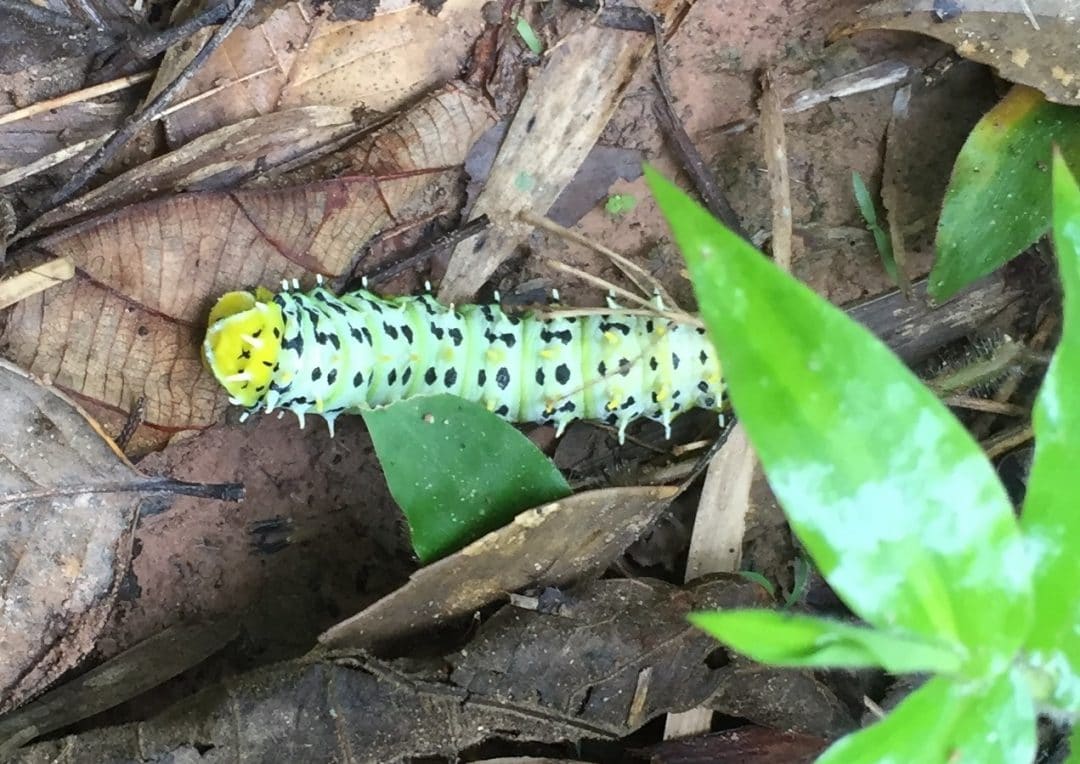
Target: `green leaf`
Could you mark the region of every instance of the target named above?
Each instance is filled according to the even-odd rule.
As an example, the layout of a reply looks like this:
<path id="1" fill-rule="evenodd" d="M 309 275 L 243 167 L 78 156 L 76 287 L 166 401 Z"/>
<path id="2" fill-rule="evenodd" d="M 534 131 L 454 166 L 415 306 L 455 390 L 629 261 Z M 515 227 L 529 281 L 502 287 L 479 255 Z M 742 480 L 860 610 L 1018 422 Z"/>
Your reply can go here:
<path id="1" fill-rule="evenodd" d="M 767 591 L 770 596 L 774 596 L 776 592 L 776 586 L 766 577 L 762 574 L 758 572 L 750 570 L 741 570 L 736 573 L 746 580 L 751 581 L 758 584 Z"/>
<path id="2" fill-rule="evenodd" d="M 958 155 L 940 215 L 936 244 L 937 259 L 930 276 L 929 292 L 936 299 L 947 298 L 968 284 L 1006 263 L 1049 231 L 1051 208 L 1051 148 L 1055 143 L 1074 166 L 1080 165 L 1080 108 L 1047 102 L 1037 90 L 1017 85 L 975 127 Z"/>
<path id="3" fill-rule="evenodd" d="M 1080 352 L 1080 190 L 1060 155 L 1055 155 L 1053 175 L 1054 205 L 1053 239 L 1061 276 L 1064 320 L 1061 339 L 1045 377 L 1032 414 L 1036 445 L 1021 521 L 1035 559 L 1034 587 L 1035 617 L 1032 632 L 1028 640 L 1029 662 L 1047 675 L 1053 696 L 1044 699 L 1063 709 L 1080 713 L 1080 587 L 1080 511 L 1080 484 L 1074 472 L 1080 461 Z"/>
<path id="4" fill-rule="evenodd" d="M 879 764 L 883 762 L 902 762 L 906 764 L 951 764 L 956 761 L 983 764 L 1022 764 L 1032 761 L 1037 750 L 1035 711 L 1025 683 L 1014 671 L 996 676 L 988 685 L 960 684 L 943 677 L 933 678 L 909 696 L 882 721 L 838 741 L 818 759 L 818 764 Z"/>
<path id="5" fill-rule="evenodd" d="M 570 495 L 570 488 L 554 464 L 517 430 L 479 405 L 448 394 L 408 399 L 383 408 L 362 412 L 392 494 L 408 520 L 414 549 L 424 564 L 446 555 L 510 521 L 520 511 Z"/>
<path id="6" fill-rule="evenodd" d="M 977 443 L 922 383 L 879 341 L 841 312 L 778 268 L 648 167 L 647 179 L 687 261 L 702 314 L 721 361 L 736 414 L 745 426 L 792 527 L 829 583 L 854 612 L 879 629 L 912 631 L 929 639 L 957 641 L 978 655 L 964 672 L 981 676 L 988 661 L 1005 662 L 1015 653 L 1030 624 L 1030 575 L 1010 500 Z"/>
<path id="7" fill-rule="evenodd" d="M 952 673 L 960 668 L 964 652 L 955 645 L 929 641 L 923 637 L 903 632 L 887 632 L 815 617 L 785 614 L 768 610 L 732 610 L 689 614 L 689 621 L 734 649 L 760 662 L 783 666 L 850 667 L 880 666 L 894 673 L 931 671 Z"/>
<path id="8" fill-rule="evenodd" d="M 1064 764 L 1080 764 L 1080 726 L 1074 726 L 1071 732 L 1069 740 L 1069 755 Z"/>
<path id="9" fill-rule="evenodd" d="M 516 20 L 516 30 L 524 43 L 535 54 L 539 55 L 543 50 L 543 46 L 535 31 L 526 19 L 519 16 Z"/>
<path id="10" fill-rule="evenodd" d="M 612 194 L 608 198 L 605 204 L 605 209 L 607 213 L 617 216 L 630 212 L 636 207 L 637 201 L 636 197 L 630 194 Z"/>
<path id="11" fill-rule="evenodd" d="M 811 565 L 804 557 L 798 556 L 794 561 L 793 569 L 794 577 L 792 588 L 790 593 L 783 603 L 783 608 L 789 608 L 801 602 L 806 595 L 809 588 L 811 571 Z"/>
<path id="12" fill-rule="evenodd" d="M 897 269 L 890 237 L 878 222 L 876 206 L 862 178 L 857 172 L 852 172 L 853 191 L 857 204 L 869 230 L 873 235 L 876 247 L 882 259 L 885 270 L 895 282 L 897 278 Z"/>

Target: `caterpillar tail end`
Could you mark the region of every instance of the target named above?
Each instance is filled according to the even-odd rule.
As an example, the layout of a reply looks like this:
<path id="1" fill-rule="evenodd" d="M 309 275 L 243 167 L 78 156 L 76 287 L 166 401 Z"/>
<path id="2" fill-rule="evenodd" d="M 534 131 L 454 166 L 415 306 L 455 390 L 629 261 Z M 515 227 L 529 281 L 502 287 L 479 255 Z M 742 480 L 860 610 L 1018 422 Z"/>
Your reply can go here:
<path id="1" fill-rule="evenodd" d="M 203 361 L 236 404 L 251 407 L 258 403 L 266 392 L 273 375 L 273 367 L 276 362 L 285 324 L 278 304 L 268 301 L 264 295 L 243 291 L 228 293 L 221 297 L 210 312 L 207 331 L 202 350 Z"/>

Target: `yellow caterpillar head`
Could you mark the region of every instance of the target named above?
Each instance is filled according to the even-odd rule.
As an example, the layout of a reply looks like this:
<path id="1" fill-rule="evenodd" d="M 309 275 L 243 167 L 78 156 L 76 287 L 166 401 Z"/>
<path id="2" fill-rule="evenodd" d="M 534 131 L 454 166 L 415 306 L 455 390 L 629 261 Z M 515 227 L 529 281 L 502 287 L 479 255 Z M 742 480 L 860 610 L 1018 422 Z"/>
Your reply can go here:
<path id="1" fill-rule="evenodd" d="M 233 403 L 250 407 L 257 403 L 266 391 L 272 378 L 280 349 L 284 328 L 284 323 L 280 307 L 271 301 L 269 292 L 259 290 L 255 293 L 243 291 L 228 292 L 219 299 L 210 313 L 207 332 L 203 347 L 203 360 L 221 385 L 228 391 Z"/>

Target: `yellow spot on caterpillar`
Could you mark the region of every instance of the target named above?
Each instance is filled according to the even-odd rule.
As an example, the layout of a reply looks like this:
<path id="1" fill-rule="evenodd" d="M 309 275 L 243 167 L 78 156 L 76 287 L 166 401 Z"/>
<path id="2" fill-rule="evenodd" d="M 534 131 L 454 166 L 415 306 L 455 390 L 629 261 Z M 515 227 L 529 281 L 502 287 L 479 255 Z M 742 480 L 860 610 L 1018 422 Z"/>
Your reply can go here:
<path id="1" fill-rule="evenodd" d="M 654 329 L 654 334 L 661 337 L 667 334 L 667 327 L 662 324 L 657 324 Z"/>
<path id="2" fill-rule="evenodd" d="M 713 372 L 705 379 L 711 385 L 715 385 L 719 383 L 721 379 L 721 375 L 719 373 Z"/>
<path id="3" fill-rule="evenodd" d="M 410 353 L 410 360 L 415 363 L 416 362 L 420 361 L 420 355 L 416 353 L 412 353 L 411 355 Z"/>
<path id="4" fill-rule="evenodd" d="M 388 363 L 392 361 L 393 357 L 389 355 L 381 355 L 378 360 L 382 363 Z"/>
<path id="5" fill-rule="evenodd" d="M 499 362 L 503 360 L 503 354 L 499 351 L 493 348 L 489 348 L 485 354 L 486 359 L 490 362 L 495 363 Z"/>
<path id="6" fill-rule="evenodd" d="M 554 349 L 549 346 L 539 351 L 539 355 L 542 359 L 549 360 L 556 357 L 557 353 Z"/>
<path id="7" fill-rule="evenodd" d="M 452 361 L 454 357 L 454 353 L 451 347 L 445 347 L 440 351 L 439 356 L 441 360 L 448 362 Z"/>
<path id="8" fill-rule="evenodd" d="M 289 384 L 293 379 L 295 375 L 291 372 L 283 372 L 281 375 L 281 382 L 284 384 Z"/>
<path id="9" fill-rule="evenodd" d="M 315 409 L 316 413 L 322 414 L 324 411 L 324 402 L 321 397 L 317 397 L 315 401 Z"/>
<path id="10" fill-rule="evenodd" d="M 555 412 L 555 405 L 556 401 L 548 398 L 545 402 L 545 406 L 544 413 L 549 415 Z"/>
<path id="11" fill-rule="evenodd" d="M 669 392 L 667 385 L 661 385 L 657 391 L 656 396 L 657 402 L 662 402 L 668 398 Z"/>
<path id="12" fill-rule="evenodd" d="M 489 398 L 485 400 L 485 406 L 489 412 L 494 412 L 496 408 L 496 400 Z"/>
<path id="13" fill-rule="evenodd" d="M 614 411 L 618 409 L 622 402 L 617 398 L 613 398 L 607 402 L 606 407 L 607 411 Z"/>
<path id="14" fill-rule="evenodd" d="M 617 334 L 609 330 L 603 333 L 603 337 L 604 337 L 606 341 L 612 344 L 618 344 L 619 338 Z"/>

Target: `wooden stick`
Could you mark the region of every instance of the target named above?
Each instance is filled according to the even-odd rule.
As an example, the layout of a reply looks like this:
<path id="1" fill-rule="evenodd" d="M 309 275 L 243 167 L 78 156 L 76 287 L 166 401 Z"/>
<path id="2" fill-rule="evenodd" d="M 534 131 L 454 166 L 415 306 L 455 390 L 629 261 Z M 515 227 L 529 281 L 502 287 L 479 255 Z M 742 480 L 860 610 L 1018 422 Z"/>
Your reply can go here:
<path id="1" fill-rule="evenodd" d="M 769 180 L 770 196 L 772 204 L 772 253 L 774 261 L 784 271 L 790 273 L 792 256 L 792 222 L 791 193 L 785 131 L 780 97 L 773 83 L 771 74 L 767 71 L 761 75 L 762 93 L 759 107 L 764 146 L 764 154 Z"/>
<path id="2" fill-rule="evenodd" d="M 49 99 L 44 100 L 10 112 L 0 114 L 0 125 L 10 124 L 60 107 L 93 99 L 111 93 L 126 89 L 152 78 L 156 72 L 147 71 L 121 77 L 116 79 Z"/>
<path id="3" fill-rule="evenodd" d="M 1024 416 L 1028 413 L 1026 409 L 1015 404 L 970 396 L 960 395 L 953 395 L 942 400 L 947 406 L 1010 416 Z"/>

